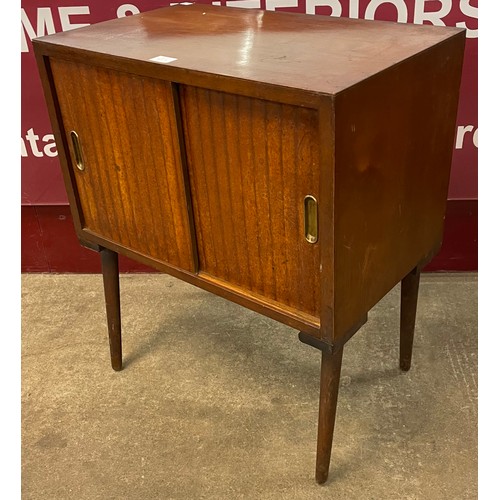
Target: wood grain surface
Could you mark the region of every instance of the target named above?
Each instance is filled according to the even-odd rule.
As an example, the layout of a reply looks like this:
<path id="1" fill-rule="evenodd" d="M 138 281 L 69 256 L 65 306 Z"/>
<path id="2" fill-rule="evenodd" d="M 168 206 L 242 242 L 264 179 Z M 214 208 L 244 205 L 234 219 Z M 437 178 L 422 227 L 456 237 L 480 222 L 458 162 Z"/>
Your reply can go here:
<path id="1" fill-rule="evenodd" d="M 335 247 L 334 336 L 337 341 L 390 290 L 417 265 L 424 262 L 438 250 L 441 244 L 453 148 L 454 126 L 457 114 L 459 86 L 465 38 L 464 32 L 366 81 L 335 97 L 335 146 L 334 243 Z"/>
<path id="2" fill-rule="evenodd" d="M 174 266 L 193 271 L 194 263 L 186 200 L 171 87 L 169 83 L 112 71 L 102 68 L 59 60 L 52 60 L 51 65 L 65 132 L 71 153 L 73 173 L 77 186 L 83 217 L 83 227 L 124 246 Z M 77 170 L 69 136 L 70 130 L 75 130 L 80 137 L 85 163 L 85 171 Z"/>
<path id="3" fill-rule="evenodd" d="M 201 271 L 234 285 L 314 316 L 319 317 L 320 278 L 319 274 L 321 238 L 316 244 L 307 243 L 304 234 L 304 197 L 309 194 L 319 199 L 319 173 L 318 118 L 315 110 L 184 86 L 181 90 L 181 103 L 193 201 L 196 233 Z"/>
<path id="4" fill-rule="evenodd" d="M 459 28 L 331 17 L 195 4 L 168 7 L 91 25 L 84 29 L 72 30 L 39 39 L 54 47 L 61 46 L 66 51 L 85 53 L 86 57 L 105 55 L 115 60 L 122 60 L 129 66 L 146 62 L 171 74 L 172 81 L 184 82 L 188 74 L 195 73 L 207 80 L 207 75 L 217 75 L 219 79 L 244 80 L 327 94 L 337 93 L 448 38 L 459 32 Z M 176 59 L 166 64 L 148 62 L 159 55 Z"/>

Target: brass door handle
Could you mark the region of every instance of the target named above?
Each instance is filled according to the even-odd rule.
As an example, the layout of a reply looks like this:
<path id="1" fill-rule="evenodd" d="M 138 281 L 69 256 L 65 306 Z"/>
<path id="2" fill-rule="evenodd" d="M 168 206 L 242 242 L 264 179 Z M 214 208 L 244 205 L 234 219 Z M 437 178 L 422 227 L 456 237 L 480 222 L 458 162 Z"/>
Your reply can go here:
<path id="1" fill-rule="evenodd" d="M 70 133 L 71 140 L 73 148 L 76 166 L 80 171 L 85 171 L 85 166 L 82 153 L 79 137 L 76 131 L 72 130 Z"/>
<path id="2" fill-rule="evenodd" d="M 316 243 L 318 239 L 318 205 L 317 201 L 315 197 L 311 195 L 306 195 L 304 199 L 304 229 L 306 242 L 307 241 L 312 244 Z"/>

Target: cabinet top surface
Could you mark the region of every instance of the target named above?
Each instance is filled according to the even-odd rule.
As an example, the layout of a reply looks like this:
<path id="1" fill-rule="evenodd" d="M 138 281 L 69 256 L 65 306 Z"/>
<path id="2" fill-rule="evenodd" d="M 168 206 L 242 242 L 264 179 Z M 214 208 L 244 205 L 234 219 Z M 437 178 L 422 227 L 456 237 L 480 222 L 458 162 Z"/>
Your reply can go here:
<path id="1" fill-rule="evenodd" d="M 42 42 L 135 61 L 150 61 L 172 67 L 288 87 L 325 94 L 335 94 L 442 41 L 458 34 L 464 35 L 464 29 L 329 17 L 203 5 L 179 5 L 154 10 L 40 38 Z"/>

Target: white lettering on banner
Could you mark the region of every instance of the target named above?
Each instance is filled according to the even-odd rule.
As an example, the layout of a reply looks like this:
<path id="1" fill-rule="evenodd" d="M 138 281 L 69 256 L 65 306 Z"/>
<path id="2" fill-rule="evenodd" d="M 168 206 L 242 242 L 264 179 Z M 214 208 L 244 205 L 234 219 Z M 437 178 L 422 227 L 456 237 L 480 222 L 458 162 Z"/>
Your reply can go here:
<path id="1" fill-rule="evenodd" d="M 26 34 L 31 41 L 34 38 L 55 33 L 54 19 L 54 15 L 50 7 L 41 7 L 36 9 L 36 32 L 23 7 L 21 10 L 21 52 L 29 52 Z M 71 6 L 69 7 L 59 7 L 57 11 L 59 16 L 60 23 L 63 31 L 66 31 L 80 27 L 87 26 L 91 23 L 72 23 L 70 16 L 90 15 L 90 10 L 89 6 Z"/>
<path id="2" fill-rule="evenodd" d="M 229 1 L 229 0 L 225 3 L 228 7 L 249 8 L 260 8 L 260 0 L 237 0 Z"/>
<path id="3" fill-rule="evenodd" d="M 298 0 L 267 0 L 266 3 L 266 10 L 274 11 L 277 8 L 298 8 Z"/>
<path id="4" fill-rule="evenodd" d="M 43 136 L 42 141 L 47 144 L 45 145 L 43 150 L 46 156 L 51 157 L 56 157 L 58 154 L 54 136 L 53 134 L 47 134 Z"/>
<path id="5" fill-rule="evenodd" d="M 438 0 L 442 7 L 438 10 L 428 11 L 425 10 L 425 4 L 430 2 L 427 0 L 415 0 L 415 4 L 414 21 L 415 24 L 423 24 L 424 21 L 430 21 L 433 25 L 440 26 L 446 26 L 442 18 L 449 14 L 452 8 L 452 0 Z M 437 2 L 432 0 L 432 7 L 435 7 Z"/>
<path id="6" fill-rule="evenodd" d="M 54 157 L 58 154 L 53 134 L 47 134 L 43 136 L 42 141 L 45 145 L 39 145 L 39 135 L 35 134 L 34 129 L 30 128 L 23 139 L 21 136 L 21 157 L 28 157 L 30 152 L 34 157 L 44 157 L 42 156 Z M 44 148 L 39 150 L 39 146 Z M 27 144 L 29 146 L 28 150 Z"/>
<path id="7" fill-rule="evenodd" d="M 384 4 L 390 4 L 396 7 L 397 11 L 397 22 L 404 23 L 408 22 L 408 12 L 407 7 L 403 0 L 372 0 L 368 5 L 365 12 L 365 19 L 371 20 L 375 20 L 375 15 L 377 8 Z"/>
<path id="8" fill-rule="evenodd" d="M 422 24 L 426 21 L 438 26 L 447 26 L 443 19 L 450 14 L 453 6 L 453 0 L 414 0 L 413 24 Z M 360 0 L 348 0 L 348 12 L 343 12 L 341 0 L 305 0 L 305 13 L 310 14 L 316 14 L 316 7 L 330 7 L 332 16 L 339 17 L 343 14 L 353 18 L 359 18 Z M 391 5 L 396 8 L 398 22 L 408 22 L 409 17 L 408 6 L 406 0 L 370 0 L 363 15 L 365 19 L 375 19 L 377 10 L 382 4 Z M 298 8 L 298 0 L 266 0 L 265 5 L 266 10 L 275 10 L 279 8 Z M 459 7 L 462 15 L 478 20 L 478 8 L 470 4 L 475 0 L 460 0 Z M 231 7 L 252 8 L 261 8 L 261 0 L 227 0 L 226 5 Z M 479 30 L 470 28 L 465 21 L 456 23 L 457 27 L 467 28 L 467 38 L 477 38 Z M 429 6 L 434 10 L 425 10 Z M 215 4 L 220 2 L 211 2 Z M 438 10 L 434 9 L 439 6 Z"/>
<path id="9" fill-rule="evenodd" d="M 478 19 L 478 8 L 470 5 L 471 0 L 460 0 L 460 8 L 462 13 L 471 18 Z M 467 28 L 467 37 L 474 38 L 478 38 L 478 29 L 472 29 L 468 28 L 465 22 L 460 22 L 455 25 L 458 27 Z"/>
<path id="10" fill-rule="evenodd" d="M 477 149 L 478 147 L 478 127 L 475 131 L 473 125 L 469 125 L 465 126 L 459 126 L 457 130 L 455 148 L 458 149 L 462 149 L 464 146 L 465 136 L 473 131 L 475 132 L 472 136 L 472 142 Z"/>
<path id="11" fill-rule="evenodd" d="M 414 0 L 413 22 L 416 24 L 423 24 L 425 20 L 435 25 L 442 26 L 447 25 L 443 19 L 450 14 L 453 6 L 453 0 Z M 360 0 L 349 0 L 348 5 L 348 12 L 344 12 L 340 0 L 306 0 L 306 13 L 315 15 L 316 7 L 329 6 L 332 10 L 332 16 L 341 16 L 342 14 L 351 18 L 359 18 Z M 376 19 L 376 13 L 378 8 L 384 4 L 391 5 L 397 9 L 397 22 L 408 22 L 409 17 L 408 6 L 405 0 L 371 0 L 367 6 L 364 15 L 365 19 Z M 478 16 L 478 8 L 471 5 L 472 0 L 460 0 L 459 7 L 462 14 L 469 18 L 477 20 Z M 268 3 L 272 5 L 272 10 L 281 7 L 289 7 L 292 0 L 267 0 L 266 7 Z M 466 21 L 456 23 L 457 27 L 467 28 L 467 38 L 478 38 L 478 29 L 473 29 L 468 27 Z M 257 0 L 242 0 L 238 1 L 228 1 L 226 5 L 235 6 L 239 3 L 245 4 L 250 3 L 249 7 L 256 3 L 258 8 L 261 3 Z M 439 10 L 426 10 L 427 4 L 434 9 L 439 4 Z M 298 2 L 295 0 L 293 7 Z"/>
<path id="12" fill-rule="evenodd" d="M 40 142 L 40 137 L 35 133 L 33 127 L 26 131 L 25 137 L 21 137 L 21 157 L 27 157 L 31 155 L 35 157 L 41 157 L 45 156 L 50 157 L 56 157 L 58 153 L 55 141 L 53 134 L 44 134 Z M 472 125 L 467 125 L 465 126 L 458 126 L 457 130 L 455 146 L 456 149 L 460 150 L 464 148 L 464 143 L 467 148 L 471 143 L 478 149 L 478 128 Z"/>
<path id="13" fill-rule="evenodd" d="M 23 7 L 21 10 L 21 36 L 22 34 L 21 43 L 21 52 L 29 52 L 26 36 L 26 33 L 30 40 L 37 37 L 55 33 L 54 23 L 50 7 L 37 8 L 36 32 Z"/>
<path id="14" fill-rule="evenodd" d="M 70 7 L 60 7 L 58 8 L 62 29 L 63 31 L 67 31 L 73 29 L 90 25 L 90 23 L 83 23 L 73 24 L 70 20 L 70 16 L 83 15 L 90 15 L 90 10 L 89 6 L 72 6 Z"/>
<path id="15" fill-rule="evenodd" d="M 338 0 L 306 0 L 306 14 L 316 14 L 316 7 L 325 6 L 330 7 L 332 11 L 331 16 L 340 17 L 342 13 L 342 6 Z"/>
<path id="16" fill-rule="evenodd" d="M 125 17 L 126 16 L 130 14 L 134 15 L 140 13 L 140 11 L 135 5 L 131 4 L 124 4 L 120 6 L 119 6 L 117 10 L 117 18 Z"/>
<path id="17" fill-rule="evenodd" d="M 359 1 L 357 0 L 349 0 L 349 17 L 355 19 L 359 18 Z"/>
<path id="18" fill-rule="evenodd" d="M 29 52 L 28 40 L 42 36 L 55 33 L 54 14 L 51 7 L 38 7 L 36 11 L 36 20 L 30 20 L 24 8 L 21 8 L 21 52 Z M 426 21 L 439 26 L 445 26 L 444 18 L 449 15 L 453 6 L 453 0 L 414 0 L 413 22 L 420 25 Z M 316 14 L 316 7 L 330 7 L 333 16 L 347 15 L 352 18 L 359 18 L 359 12 L 360 0 L 348 0 L 348 12 L 344 12 L 340 0 L 306 0 L 305 5 L 306 14 Z M 72 21 L 71 16 L 79 16 L 90 15 L 90 6 L 69 6 L 57 8 L 57 13 L 63 32 L 91 24 Z M 398 22 L 408 22 L 408 11 L 405 0 L 370 0 L 363 15 L 367 19 L 375 19 L 377 10 L 381 6 L 386 4 L 396 7 Z M 471 5 L 474 0 L 460 0 L 459 7 L 462 14 L 468 18 L 478 21 L 478 7 Z M 298 0 L 267 0 L 265 6 L 269 11 L 278 8 L 298 8 Z M 261 8 L 261 0 L 228 0 L 227 5 L 232 7 L 253 8 Z M 126 3 L 119 6 L 116 12 L 117 18 L 141 12 L 135 4 Z M 470 22 L 465 20 L 456 23 L 457 27 L 467 28 L 467 38 L 478 38 L 478 29 L 469 28 Z M 426 11 L 427 4 L 431 6 L 433 10 Z M 434 10 L 436 5 L 439 5 L 439 10 Z M 181 4 L 188 4 L 191 2 L 181 2 Z"/>

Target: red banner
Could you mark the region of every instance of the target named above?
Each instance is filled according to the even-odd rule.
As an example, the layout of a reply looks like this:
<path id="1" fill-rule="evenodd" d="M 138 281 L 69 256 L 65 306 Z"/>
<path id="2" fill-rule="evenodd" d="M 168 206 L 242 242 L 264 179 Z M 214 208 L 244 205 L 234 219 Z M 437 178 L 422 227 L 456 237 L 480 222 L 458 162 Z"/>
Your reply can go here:
<path id="1" fill-rule="evenodd" d="M 22 54 L 22 118 L 21 122 L 22 188 L 22 203 L 26 205 L 49 205 L 68 204 L 57 158 L 57 152 L 47 112 L 32 48 L 31 39 L 39 36 L 72 29 L 110 19 L 153 9 L 175 3 L 161 0 L 133 0 L 133 4 L 118 1 L 76 0 L 65 1 L 43 0 L 22 0 L 21 14 L 22 34 L 21 46 Z M 478 116 L 477 102 L 478 18 L 477 0 L 222 0 L 218 1 L 198 0 L 197 3 L 304 13 L 312 14 L 395 21 L 404 23 L 431 24 L 441 26 L 455 26 L 467 28 L 467 39 L 450 188 L 449 199 L 477 199 L 477 174 Z"/>

